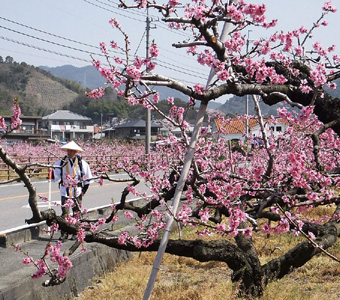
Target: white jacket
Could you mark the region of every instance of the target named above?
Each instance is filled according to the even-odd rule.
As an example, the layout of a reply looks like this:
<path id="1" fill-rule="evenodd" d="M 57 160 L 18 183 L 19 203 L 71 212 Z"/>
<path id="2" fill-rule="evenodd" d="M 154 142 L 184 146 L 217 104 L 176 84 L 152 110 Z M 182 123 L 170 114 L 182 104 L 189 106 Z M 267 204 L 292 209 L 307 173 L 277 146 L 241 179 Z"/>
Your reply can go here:
<path id="1" fill-rule="evenodd" d="M 67 164 L 63 168 L 63 176 L 62 180 L 63 184 L 60 187 L 60 192 L 61 196 L 68 197 L 70 196 L 70 191 L 68 187 L 68 180 L 66 179 L 67 169 L 72 177 L 75 172 L 75 178 L 80 182 L 82 181 L 81 174 L 81 169 L 79 165 L 81 162 L 82 168 L 83 178 L 87 179 L 82 184 L 87 185 L 91 183 L 92 174 L 89 166 L 87 162 L 83 159 L 79 160 L 78 166 L 74 173 L 74 165 L 70 159 L 66 158 L 65 161 L 59 159 L 53 166 L 60 166 L 65 163 L 66 159 L 68 159 Z M 61 168 L 54 168 L 54 176 L 52 180 L 54 182 L 58 182 L 61 178 Z M 75 196 L 78 197 L 82 191 L 82 187 L 78 185 L 76 189 L 73 188 L 71 192 L 73 197 Z M 76 190 L 76 193 L 73 191 Z"/>

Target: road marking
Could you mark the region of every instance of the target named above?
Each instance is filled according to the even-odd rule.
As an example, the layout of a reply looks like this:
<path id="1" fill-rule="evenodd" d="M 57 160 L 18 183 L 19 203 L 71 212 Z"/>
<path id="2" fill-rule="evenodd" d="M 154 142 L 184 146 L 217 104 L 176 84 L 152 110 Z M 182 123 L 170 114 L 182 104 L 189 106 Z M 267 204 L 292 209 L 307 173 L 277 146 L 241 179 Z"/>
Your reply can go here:
<path id="1" fill-rule="evenodd" d="M 28 194 L 24 194 L 26 195 L 21 195 L 9 197 L 1 198 L 0 197 L 0 201 L 12 199 L 23 198 L 25 198 L 29 196 Z M 115 182 L 111 183 L 103 184 L 103 186 L 108 186 L 120 183 L 118 182 Z M 91 184 L 91 189 L 94 188 L 102 187 L 100 185 L 96 185 L 92 186 Z M 36 194 L 39 196 L 40 195 L 44 195 L 50 193 L 48 192 L 42 192 L 44 193 L 40 193 Z M 54 190 L 56 191 L 52 191 L 51 193 L 59 193 L 59 190 Z"/>
<path id="2" fill-rule="evenodd" d="M 37 202 L 37 206 L 41 208 L 44 207 L 49 207 L 56 206 L 56 207 L 61 205 L 61 201 L 51 201 L 50 205 L 48 202 Z M 22 208 L 30 208 L 29 204 L 22 206 Z"/>
<path id="3" fill-rule="evenodd" d="M 25 185 L 21 182 L 19 183 L 2 184 L 0 184 L 0 188 L 5 188 L 9 186 L 23 186 Z M 127 174 L 113 174 L 108 176 L 110 177 L 108 178 L 120 177 L 118 178 L 127 177 Z M 50 181 L 46 180 L 41 180 L 43 181 L 32 181 L 32 183 L 33 185 L 43 183 L 47 183 Z M 55 183 L 57 182 L 53 182 L 51 183 Z"/>

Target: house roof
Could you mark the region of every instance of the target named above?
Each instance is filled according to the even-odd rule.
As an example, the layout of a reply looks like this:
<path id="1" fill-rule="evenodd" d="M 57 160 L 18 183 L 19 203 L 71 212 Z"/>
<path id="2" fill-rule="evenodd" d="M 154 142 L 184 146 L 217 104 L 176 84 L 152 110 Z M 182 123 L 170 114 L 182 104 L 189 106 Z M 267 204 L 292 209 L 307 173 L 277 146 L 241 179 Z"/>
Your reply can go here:
<path id="1" fill-rule="evenodd" d="M 91 121 L 91 118 L 75 113 L 72 112 L 68 110 L 59 110 L 49 115 L 45 116 L 42 117 L 42 120 L 64 120 L 83 121 Z"/>
<path id="2" fill-rule="evenodd" d="M 228 119 L 230 120 L 214 119 L 215 122 L 217 130 L 220 131 L 223 127 L 223 130 L 227 132 L 229 134 L 241 134 L 245 132 L 246 123 L 246 119 Z M 259 123 L 257 118 L 251 118 L 253 119 L 249 119 L 249 127 L 250 129 L 255 127 L 260 124 Z M 277 122 L 282 124 L 286 124 L 287 125 L 286 121 L 282 119 L 277 119 Z M 265 123 L 268 119 L 264 119 Z"/>
<path id="3" fill-rule="evenodd" d="M 144 120 L 131 120 L 131 121 L 121 124 L 115 126 L 115 128 L 132 128 L 130 127 L 138 128 L 142 128 L 146 127 L 146 121 Z M 162 126 L 153 122 L 151 122 L 151 127 L 155 128 L 159 128 L 162 127 Z"/>

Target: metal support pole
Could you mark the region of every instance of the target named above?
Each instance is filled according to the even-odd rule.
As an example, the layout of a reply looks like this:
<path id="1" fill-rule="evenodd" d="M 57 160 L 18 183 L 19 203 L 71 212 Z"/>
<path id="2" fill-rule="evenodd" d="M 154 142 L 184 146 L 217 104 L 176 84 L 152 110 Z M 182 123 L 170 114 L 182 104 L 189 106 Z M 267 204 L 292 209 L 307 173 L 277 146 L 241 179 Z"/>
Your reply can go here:
<path id="1" fill-rule="evenodd" d="M 200 109 L 197 117 L 195 126 L 192 135 L 186 156 L 181 174 L 178 182 L 173 200 L 171 205 L 172 209 L 172 213 L 168 215 L 166 226 L 164 230 L 161 242 L 154 263 L 153 268 L 150 275 L 147 287 L 144 294 L 143 300 L 149 300 L 152 292 L 161 263 L 169 239 L 170 231 L 173 221 L 173 215 L 176 215 L 179 204 L 180 199 L 190 168 L 192 161 L 194 156 L 196 143 L 198 139 L 200 131 L 207 108 L 207 103 L 201 101 Z M 223 43 L 227 36 L 230 29 L 230 24 L 225 22 L 221 35 L 220 39 Z M 208 87 L 211 83 L 215 75 L 215 71 L 211 70 L 206 86 Z"/>

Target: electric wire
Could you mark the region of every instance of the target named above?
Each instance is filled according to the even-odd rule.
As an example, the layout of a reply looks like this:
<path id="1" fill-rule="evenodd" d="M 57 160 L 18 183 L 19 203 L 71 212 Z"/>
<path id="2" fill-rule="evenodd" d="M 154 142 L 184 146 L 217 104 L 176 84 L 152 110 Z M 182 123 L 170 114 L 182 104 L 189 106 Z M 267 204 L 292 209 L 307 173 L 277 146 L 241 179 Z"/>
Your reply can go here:
<path id="1" fill-rule="evenodd" d="M 78 51 L 85 53 L 103 57 L 103 54 L 96 53 L 58 43 L 44 39 L 14 30 L 0 25 L 0 29 L 1 28 L 32 38 L 55 45 L 73 50 Z M 17 25 L 21 26 L 55 37 L 68 41 L 89 47 L 97 49 L 98 47 L 71 39 L 67 38 L 42 30 L 29 26 L 13 21 L 3 17 L 0 17 L 0 19 L 10 22 Z M 12 39 L 1 36 L 1 40 L 2 39 L 29 47 L 39 50 L 51 53 L 70 58 L 88 62 L 92 61 L 78 58 L 77 57 L 49 50 L 39 47 L 25 43 L 16 41 Z M 162 67 L 170 69 L 186 75 L 193 76 L 192 71 L 177 65 L 172 64 L 168 62 L 158 59 L 157 64 Z M 112 50 L 109 51 L 120 55 L 124 55 L 124 52 L 119 52 Z M 200 75 L 195 72 L 196 77 L 203 79 L 206 78 L 204 74 L 200 74 L 205 78 L 196 75 Z M 96 6 L 103 9 L 103 8 L 92 3 L 86 0 L 83 0 L 88 3 Z M 131 19 L 139 21 L 144 22 L 135 18 L 124 16 Z M 165 58 L 168 59 L 173 60 L 168 57 Z M 181 72 L 179 69 L 185 70 Z M 98 2 L 104 3 L 100 1 L 96 0 Z M 178 54 L 172 52 L 172 54 Z M 165 49 L 166 51 L 171 52 Z M 170 66 L 175 68 L 168 67 Z M 112 1 L 109 2 L 113 3 Z"/>
<path id="2" fill-rule="evenodd" d="M 120 16 L 124 17 L 141 22 L 145 22 L 144 20 L 140 20 L 120 13 L 122 12 L 120 11 L 124 11 L 124 12 L 129 14 L 129 13 L 134 15 L 137 14 L 144 17 L 145 19 L 145 14 L 137 12 L 138 13 L 133 13 L 129 11 L 125 10 L 127 9 L 117 7 L 117 8 L 103 2 L 99 0 L 94 0 L 96 1 L 114 8 L 114 9 L 119 10 Z M 191 35 L 184 33 L 176 31 L 170 29 L 166 26 L 162 24 L 158 17 L 156 16 L 153 17 L 159 21 L 156 22 L 160 22 L 158 25 L 160 27 L 177 35 L 179 35 L 187 37 L 191 37 Z M 83 1 L 92 5 L 103 10 L 108 11 L 113 13 L 115 12 L 111 10 L 96 4 L 92 3 L 91 2 L 87 0 L 83 0 Z M 136 10 L 133 11 L 136 12 Z"/>
<path id="3" fill-rule="evenodd" d="M 0 28 L 2 28 L 16 33 L 22 35 L 35 39 L 48 43 L 58 46 L 81 52 L 93 55 L 104 56 L 103 54 L 96 54 L 92 52 L 69 46 L 58 43 L 34 36 L 11 29 L 0 25 Z"/>
<path id="4" fill-rule="evenodd" d="M 26 46 L 32 48 L 42 51 L 58 55 L 59 56 L 61 56 L 71 58 L 73 59 L 82 61 L 92 63 L 92 61 L 90 60 L 83 59 L 78 57 L 72 56 L 65 54 L 60 53 L 55 51 L 50 50 L 39 47 L 29 44 L 22 42 L 17 41 L 6 37 L 0 36 L 0 40 L 1 39 L 12 42 L 18 44 Z"/>
<path id="5" fill-rule="evenodd" d="M 110 10 L 107 9 L 99 5 L 92 3 L 91 2 L 87 0 L 82 0 L 85 2 L 89 4 L 102 9 L 106 11 L 109 11 L 114 13 L 114 11 Z M 121 14 L 119 15 L 130 19 L 133 20 L 140 22 L 143 22 L 144 24 L 144 20 L 142 20 L 132 17 L 119 13 Z"/>
<path id="6" fill-rule="evenodd" d="M 92 60 L 88 59 L 84 59 L 77 57 L 69 55 L 54 51 L 43 48 L 26 43 L 18 41 L 8 38 L 1 36 L 0 35 L 0 39 L 1 39 L 32 48 L 42 51 L 73 59 L 81 61 L 88 62 L 92 65 Z M 165 68 L 169 70 L 176 71 L 181 74 L 202 79 L 206 79 L 206 75 L 205 77 L 196 76 L 198 75 L 178 70 L 177 66 L 174 66 L 174 68 L 170 67 L 168 63 L 166 61 L 165 64 L 159 63 L 157 60 L 157 66 L 159 66 Z"/>
<path id="7" fill-rule="evenodd" d="M 0 25 L 0 28 L 14 32 L 18 34 L 26 36 L 35 39 L 52 44 L 58 46 L 85 53 L 92 55 L 103 57 L 105 57 L 103 54 L 91 52 L 89 51 L 69 46 L 44 39 L 31 35 L 3 26 Z M 192 76 L 192 74 L 189 69 L 181 67 L 182 66 L 175 65 L 160 59 L 156 61 L 160 62 L 163 67 L 165 67 L 162 63 L 173 67 L 176 69 L 168 68 L 170 69 L 178 71 L 186 75 L 188 75 Z M 109 51 L 120 55 L 125 55 L 122 51 L 120 52 L 112 50 Z M 77 41 L 73 40 L 72 41 L 72 42 L 79 43 Z M 94 48 L 96 46 L 88 45 Z M 63 37 L 59 36 L 57 37 L 59 37 L 63 39 Z M 179 71 L 179 69 L 183 70 L 184 71 Z M 19 23 L 18 23 L 20 25 L 24 25 Z M 79 42 L 81 44 L 85 44 L 80 42 Z"/>
<path id="8" fill-rule="evenodd" d="M 21 26 L 26 28 L 52 36 L 61 39 L 75 43 L 86 46 L 96 49 L 99 47 L 71 39 L 42 30 L 29 26 L 26 25 L 0 16 L 0 19 L 4 20 L 11 23 Z M 1 26 L 0 27 L 1 27 L 5 29 L 13 31 L 17 33 L 23 34 L 28 36 L 29 35 Z M 109 51 L 115 53 L 119 54 L 124 55 L 123 51 L 119 52 L 112 50 Z M 162 49 L 172 54 L 179 55 L 166 49 Z M 136 51 L 134 56 L 136 56 L 137 51 L 141 43 L 141 41 Z M 168 57 L 165 57 L 170 60 L 175 61 Z M 97 1 L 103 3 L 102 1 L 96 0 Z M 193 68 L 194 67 L 186 65 L 189 67 Z M 144 37 L 145 35 L 145 31 L 143 35 Z M 40 38 L 34 37 L 35 38 L 39 39 Z M 199 69 L 195 68 L 194 69 L 198 70 Z M 114 3 L 111 1 L 110 1 L 110 2 Z M 67 47 L 69 46 L 64 46 Z"/>
<path id="9" fill-rule="evenodd" d="M 43 33 L 47 35 L 49 35 L 55 37 L 72 42 L 86 46 L 98 49 L 98 47 L 93 45 L 88 44 L 83 42 L 78 41 L 64 37 L 42 30 L 26 25 L 17 22 L 0 16 L 0 19 L 2 19 L 6 21 L 29 29 Z"/>

